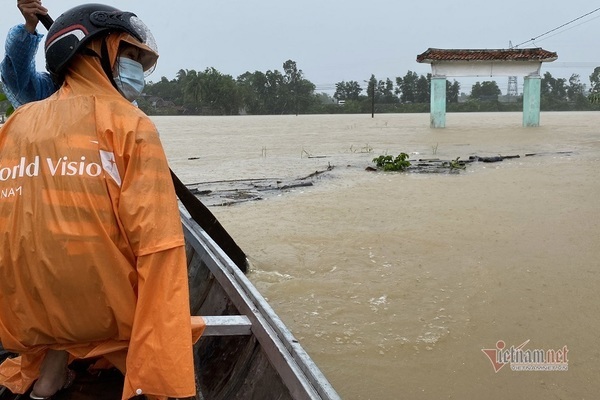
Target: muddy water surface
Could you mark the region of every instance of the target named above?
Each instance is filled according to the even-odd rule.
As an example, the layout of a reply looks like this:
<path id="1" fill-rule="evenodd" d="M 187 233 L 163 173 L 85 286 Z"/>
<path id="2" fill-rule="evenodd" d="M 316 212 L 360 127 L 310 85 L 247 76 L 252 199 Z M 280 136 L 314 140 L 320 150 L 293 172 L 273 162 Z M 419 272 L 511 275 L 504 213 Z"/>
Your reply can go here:
<path id="1" fill-rule="evenodd" d="M 334 166 L 312 186 L 228 207 L 212 207 L 213 212 L 248 254 L 253 266 L 249 277 L 303 345 L 344 399 L 470 399 L 543 398 L 594 399 L 600 389 L 598 305 L 600 301 L 600 113 L 541 113 L 541 128 L 521 128 L 521 113 L 447 114 L 447 129 L 430 130 L 428 114 L 325 116 L 213 117 L 155 117 L 171 166 L 185 183 L 255 178 L 296 178 Z M 495 164 L 473 163 L 458 175 L 365 172 L 373 157 L 407 151 L 413 158 L 467 159 L 470 155 L 521 155 Z M 516 372 L 508 364 L 496 373 L 482 349 L 494 349 L 500 339 L 510 348 L 530 340 L 525 349 L 568 349 L 568 372 Z"/>

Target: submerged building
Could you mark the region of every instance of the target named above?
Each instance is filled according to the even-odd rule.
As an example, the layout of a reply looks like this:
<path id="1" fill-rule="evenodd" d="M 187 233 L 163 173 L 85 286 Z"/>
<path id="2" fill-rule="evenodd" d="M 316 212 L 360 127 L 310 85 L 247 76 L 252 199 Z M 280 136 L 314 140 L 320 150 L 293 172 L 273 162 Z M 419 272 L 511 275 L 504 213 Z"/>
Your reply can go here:
<path id="1" fill-rule="evenodd" d="M 446 100 L 446 78 L 451 77 L 490 77 L 497 76 L 524 77 L 523 96 L 523 126 L 539 126 L 540 120 L 541 79 L 540 72 L 542 62 L 554 62 L 558 57 L 556 53 L 539 48 L 515 49 L 440 49 L 431 48 L 417 56 L 417 62 L 431 64 L 432 71 L 431 86 L 430 110 L 431 128 L 445 128 Z"/>

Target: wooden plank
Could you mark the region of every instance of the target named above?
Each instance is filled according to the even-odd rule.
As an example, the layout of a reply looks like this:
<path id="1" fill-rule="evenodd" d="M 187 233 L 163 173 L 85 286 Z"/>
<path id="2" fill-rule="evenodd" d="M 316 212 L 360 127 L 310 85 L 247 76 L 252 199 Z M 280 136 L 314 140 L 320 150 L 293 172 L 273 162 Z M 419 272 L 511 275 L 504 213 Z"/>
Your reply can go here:
<path id="1" fill-rule="evenodd" d="M 204 319 L 206 326 L 202 336 L 227 336 L 246 335 L 250 335 L 252 326 L 250 319 L 248 317 L 241 315 L 230 315 L 228 316 L 203 316 L 200 318 Z"/>

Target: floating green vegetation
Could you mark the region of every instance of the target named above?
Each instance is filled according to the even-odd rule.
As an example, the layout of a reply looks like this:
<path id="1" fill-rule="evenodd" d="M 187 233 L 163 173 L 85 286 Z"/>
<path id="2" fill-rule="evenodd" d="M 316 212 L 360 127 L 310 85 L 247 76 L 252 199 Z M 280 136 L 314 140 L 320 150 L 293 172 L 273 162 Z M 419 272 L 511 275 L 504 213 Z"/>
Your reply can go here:
<path id="1" fill-rule="evenodd" d="M 409 156 L 405 153 L 400 153 L 398 156 L 394 157 L 391 155 L 382 155 L 373 159 L 373 162 L 376 164 L 377 168 L 381 168 L 385 171 L 403 171 L 412 164 L 408 161 Z"/>
<path id="2" fill-rule="evenodd" d="M 443 164 L 443 166 L 450 168 L 450 170 L 456 169 L 460 169 L 464 170 L 466 169 L 466 165 L 461 161 L 459 161 L 460 157 L 458 157 L 454 160 L 452 160 Z"/>

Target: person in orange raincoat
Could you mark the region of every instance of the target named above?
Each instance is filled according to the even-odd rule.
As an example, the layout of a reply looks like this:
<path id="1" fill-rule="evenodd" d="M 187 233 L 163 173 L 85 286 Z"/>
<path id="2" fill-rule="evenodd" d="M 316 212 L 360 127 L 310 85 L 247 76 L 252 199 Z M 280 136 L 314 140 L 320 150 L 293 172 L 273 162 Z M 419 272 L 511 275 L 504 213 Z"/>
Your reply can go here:
<path id="1" fill-rule="evenodd" d="M 0 130 L 0 308 L 0 341 L 5 348 L 21 355 L 0 364 L 0 383 L 15 393 L 24 393 L 33 385 L 31 398 L 49 398 L 73 379 L 68 365 L 72 360 L 101 357 L 125 373 L 123 400 L 142 394 L 158 398 L 195 396 L 195 386 L 188 287 L 184 241 L 177 203 L 165 155 L 155 127 L 147 116 L 130 102 L 142 91 L 144 72 L 153 69 L 158 56 L 145 25 L 133 14 L 97 4 L 74 7 L 59 17 L 50 29 L 45 45 L 47 68 L 62 85 L 58 91 L 47 99 L 21 106 Z"/>

